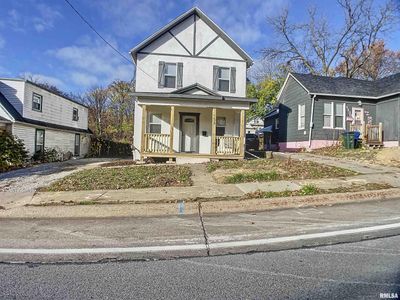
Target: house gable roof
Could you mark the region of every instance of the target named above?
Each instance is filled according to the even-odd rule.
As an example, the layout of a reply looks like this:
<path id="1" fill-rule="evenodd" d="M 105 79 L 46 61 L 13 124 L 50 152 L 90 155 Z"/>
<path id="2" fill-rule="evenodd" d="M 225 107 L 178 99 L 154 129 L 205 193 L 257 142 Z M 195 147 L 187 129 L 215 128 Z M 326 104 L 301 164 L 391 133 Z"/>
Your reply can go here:
<path id="1" fill-rule="evenodd" d="M 378 99 L 400 93 L 400 73 L 399 73 L 373 81 L 356 79 L 343 77 L 331 77 L 308 74 L 294 73 L 289 73 L 278 95 L 278 100 L 290 76 L 298 82 L 306 91 L 309 95 L 318 95 L 337 96 L 361 98 L 374 99 Z"/>
<path id="2" fill-rule="evenodd" d="M 221 96 L 221 95 L 202 85 L 198 83 L 197 83 L 190 85 L 176 90 L 171 93 L 174 94 L 195 94 L 196 91 L 200 91 L 207 95 L 217 96 Z"/>
<path id="3" fill-rule="evenodd" d="M 153 34 L 133 48 L 130 53 L 135 63 L 136 61 L 138 52 L 149 45 L 154 41 L 162 36 L 167 33 L 179 24 L 183 22 L 193 15 L 197 16 L 216 32 L 220 38 L 221 38 L 233 49 L 246 61 L 248 67 L 252 65 L 253 61 L 251 57 L 235 42 L 216 24 L 203 12 L 197 7 L 193 7 L 193 8 L 184 13 Z M 191 54 L 194 56 L 197 54 Z"/>

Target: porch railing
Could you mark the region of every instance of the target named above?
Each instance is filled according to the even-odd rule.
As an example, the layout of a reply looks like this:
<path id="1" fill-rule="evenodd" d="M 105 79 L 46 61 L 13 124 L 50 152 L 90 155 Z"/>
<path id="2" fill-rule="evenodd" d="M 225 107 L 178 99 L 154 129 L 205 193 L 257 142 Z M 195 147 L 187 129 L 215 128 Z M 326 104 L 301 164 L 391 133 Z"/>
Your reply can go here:
<path id="1" fill-rule="evenodd" d="M 379 123 L 379 125 L 375 125 L 367 124 L 366 127 L 366 143 L 369 144 L 382 144 L 383 142 L 383 130 L 382 123 Z"/>
<path id="2" fill-rule="evenodd" d="M 149 133 L 145 133 L 144 136 L 145 152 L 150 153 L 168 153 L 170 150 L 170 134 Z"/>
<path id="3" fill-rule="evenodd" d="M 219 155 L 239 155 L 240 153 L 240 138 L 236 136 L 216 136 L 216 154 Z"/>

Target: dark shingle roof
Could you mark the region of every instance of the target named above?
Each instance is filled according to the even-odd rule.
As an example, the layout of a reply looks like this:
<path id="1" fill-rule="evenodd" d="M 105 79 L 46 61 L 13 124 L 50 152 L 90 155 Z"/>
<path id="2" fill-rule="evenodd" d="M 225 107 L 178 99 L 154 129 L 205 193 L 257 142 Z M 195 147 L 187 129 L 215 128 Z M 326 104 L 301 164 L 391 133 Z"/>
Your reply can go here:
<path id="1" fill-rule="evenodd" d="M 92 133 L 89 129 L 85 130 L 85 129 L 71 127 L 42 121 L 30 119 L 23 117 L 6 98 L 0 91 L 0 103 L 11 115 L 15 120 L 21 122 L 35 125 L 40 126 L 52 128 L 56 129 L 72 131 L 86 133 Z"/>
<path id="2" fill-rule="evenodd" d="M 393 75 L 374 81 L 363 80 L 343 77 L 335 77 L 319 76 L 310 74 L 290 73 L 312 94 L 327 94 L 338 95 L 355 96 L 379 98 L 385 95 L 396 93 L 400 93 L 400 73 Z"/>

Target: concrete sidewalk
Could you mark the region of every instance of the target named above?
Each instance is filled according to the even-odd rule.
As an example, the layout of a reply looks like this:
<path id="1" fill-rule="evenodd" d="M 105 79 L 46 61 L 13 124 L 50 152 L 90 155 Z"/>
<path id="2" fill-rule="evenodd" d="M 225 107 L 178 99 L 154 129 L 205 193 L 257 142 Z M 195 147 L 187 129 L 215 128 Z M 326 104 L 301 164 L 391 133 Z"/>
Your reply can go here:
<path id="1" fill-rule="evenodd" d="M 198 255 L 207 255 L 207 248 L 210 255 L 254 251 L 275 250 L 353 241 L 396 234 L 400 234 L 400 199 L 314 208 L 302 208 L 254 213 L 210 214 L 203 211 L 201 219 L 198 215 L 173 216 L 152 218 L 123 218 L 51 219 L 3 219 L 0 228 L 0 261 L 89 261 L 96 261 L 104 259 L 136 259 L 167 258 Z"/>

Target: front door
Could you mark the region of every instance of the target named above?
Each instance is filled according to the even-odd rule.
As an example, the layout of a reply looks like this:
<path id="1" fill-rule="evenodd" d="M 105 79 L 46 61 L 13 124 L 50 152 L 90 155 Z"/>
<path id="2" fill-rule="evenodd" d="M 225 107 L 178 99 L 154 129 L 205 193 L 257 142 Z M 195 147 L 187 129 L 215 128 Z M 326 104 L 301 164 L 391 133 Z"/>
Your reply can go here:
<path id="1" fill-rule="evenodd" d="M 362 125 L 364 122 L 364 108 L 354 107 L 352 109 L 352 116 L 353 120 L 352 125 L 353 123 L 353 129 L 351 130 L 356 130 L 360 132 L 362 132 Z"/>
<path id="2" fill-rule="evenodd" d="M 182 152 L 193 152 L 198 153 L 198 147 L 199 143 L 198 142 L 199 138 L 198 127 L 198 116 L 193 114 L 194 115 L 190 115 L 182 114 L 181 119 L 181 129 L 182 133 L 181 146 Z"/>
<path id="3" fill-rule="evenodd" d="M 74 155 L 76 156 L 80 156 L 80 134 L 75 134 L 75 142 Z"/>

